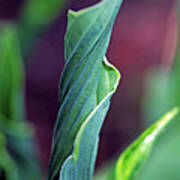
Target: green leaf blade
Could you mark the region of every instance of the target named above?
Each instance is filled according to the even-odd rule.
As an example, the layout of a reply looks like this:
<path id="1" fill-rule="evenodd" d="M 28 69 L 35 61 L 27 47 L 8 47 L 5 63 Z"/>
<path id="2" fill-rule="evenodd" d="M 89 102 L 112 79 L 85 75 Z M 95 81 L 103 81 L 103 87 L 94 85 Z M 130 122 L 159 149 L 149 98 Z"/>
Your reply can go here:
<path id="1" fill-rule="evenodd" d="M 146 160 L 148 158 L 149 154 L 151 151 L 153 146 L 156 141 L 160 136 L 162 132 L 172 120 L 173 119 L 180 113 L 179 108 L 174 108 L 174 109 L 170 111 L 166 114 L 158 121 L 151 126 L 134 142 L 124 151 L 118 160 L 115 169 L 115 180 L 129 180 L 133 179 L 136 175 L 137 172 Z"/>

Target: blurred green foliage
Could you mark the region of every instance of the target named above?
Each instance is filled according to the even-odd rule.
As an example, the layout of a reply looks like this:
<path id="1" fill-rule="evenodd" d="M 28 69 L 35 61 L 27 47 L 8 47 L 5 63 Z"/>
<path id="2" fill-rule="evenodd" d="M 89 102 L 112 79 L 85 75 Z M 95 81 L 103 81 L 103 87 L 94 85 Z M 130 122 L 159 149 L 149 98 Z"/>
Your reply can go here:
<path id="1" fill-rule="evenodd" d="M 17 167 L 16 167 L 15 163 L 10 156 L 7 150 L 6 145 L 5 138 L 3 134 L 1 132 L 0 134 L 0 179 L 14 180 L 18 180 L 19 179 Z"/>
<path id="2" fill-rule="evenodd" d="M 15 180 L 33 180 L 31 179 L 38 180 L 42 178 L 41 173 L 41 169 L 39 165 L 35 143 L 33 141 L 33 137 L 34 135 L 33 130 L 29 124 L 25 120 L 24 93 L 24 84 L 25 76 L 24 67 L 21 55 L 28 57 L 31 47 L 36 43 L 38 36 L 42 34 L 51 22 L 59 15 L 65 1 L 63 0 L 53 0 L 49 1 L 39 0 L 28 0 L 20 11 L 18 21 L 11 23 L 0 22 L 0 179 Z"/>
<path id="3" fill-rule="evenodd" d="M 48 26 L 56 19 L 58 15 L 60 15 L 63 9 L 66 2 L 67 4 L 66 0 L 28 0 L 23 7 L 20 12 L 20 17 L 18 21 L 18 31 L 20 39 L 20 43 L 23 55 L 23 56 L 27 57 L 29 52 L 34 45 L 44 32 L 46 31 Z"/>
<path id="4" fill-rule="evenodd" d="M 4 172 L 5 179 L 19 179 L 39 179 L 40 175 L 40 170 L 38 167 L 38 163 L 35 156 L 35 149 L 32 142 L 33 133 L 30 127 L 24 120 L 25 117 L 24 112 L 24 74 L 23 65 L 20 52 L 16 29 L 14 25 L 7 24 L 3 24 L 0 30 L 0 94 L 0 121 L 1 143 L 1 163 L 0 163 L 2 171 Z"/>
<path id="5" fill-rule="evenodd" d="M 174 109 L 170 111 L 166 114 L 158 121 L 144 131 L 143 134 L 138 137 L 137 140 L 130 145 L 128 147 L 121 155 L 117 162 L 115 169 L 114 178 L 114 180 L 131 180 L 135 179 L 137 174 L 140 169 L 141 169 L 145 170 L 142 168 L 144 164 L 148 158 L 156 141 L 157 141 L 162 133 L 167 127 L 170 122 L 179 114 L 179 108 L 174 108 Z"/>
<path id="6" fill-rule="evenodd" d="M 146 95 L 144 101 L 142 105 L 142 110 L 144 113 L 145 124 L 146 126 L 152 123 L 155 118 L 160 115 L 167 111 L 167 109 L 171 108 L 174 106 L 180 106 L 180 39 L 178 39 L 178 42 L 176 57 L 171 68 L 169 72 L 162 66 L 158 68 L 152 70 L 148 73 L 146 81 L 146 90 L 145 88 Z M 178 119 L 169 129 L 168 133 L 164 134 L 156 146 L 152 155 L 147 162 L 144 169 L 139 175 L 138 180 L 152 180 L 167 179 L 180 180 L 179 166 L 180 168 L 180 120 Z M 180 14 L 180 7 L 177 12 Z M 180 15 L 178 20 L 180 23 Z M 178 38 L 180 34 L 180 29 L 179 31 Z M 179 3 L 179 1 L 176 2 Z"/>
<path id="7" fill-rule="evenodd" d="M 116 163 L 114 162 L 111 163 L 103 169 L 95 176 L 94 180 L 102 180 L 100 179 L 107 180 L 134 180 L 145 179 L 145 178 L 149 179 L 156 176 L 156 173 L 155 175 L 147 176 L 147 174 L 142 174 L 146 171 L 146 167 L 150 168 L 147 162 L 151 161 L 152 156 L 154 156 L 154 151 L 152 154 L 151 151 L 156 148 L 157 142 L 162 142 L 158 139 L 164 134 L 166 134 L 162 132 L 167 129 L 166 133 L 169 132 L 169 124 L 172 124 L 172 120 L 176 119 L 177 120 L 176 116 L 180 114 L 180 109 L 176 107 L 167 113 L 161 118 L 151 126 L 146 129 L 139 137 L 122 152 Z M 157 177 L 160 179 L 163 177 Z M 177 170 L 176 173 L 178 172 Z"/>

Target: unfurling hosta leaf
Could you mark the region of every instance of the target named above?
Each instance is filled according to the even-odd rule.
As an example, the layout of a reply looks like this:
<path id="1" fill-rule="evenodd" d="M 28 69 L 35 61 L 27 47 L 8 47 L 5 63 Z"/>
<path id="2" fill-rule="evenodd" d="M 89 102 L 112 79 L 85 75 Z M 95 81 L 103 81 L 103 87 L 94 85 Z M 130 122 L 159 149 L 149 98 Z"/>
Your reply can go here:
<path id="1" fill-rule="evenodd" d="M 113 180 L 132 180 L 135 176 L 137 172 L 141 167 L 145 161 L 148 157 L 156 140 L 158 139 L 162 132 L 171 121 L 172 119 L 176 117 L 177 114 L 179 114 L 179 108 L 175 108 L 163 116 L 160 120 L 155 123 L 150 127 L 134 142 L 124 151 L 118 160 L 115 168 Z"/>
<path id="2" fill-rule="evenodd" d="M 123 0 L 105 0 L 96 5 L 78 12 L 69 11 L 68 16 L 68 24 L 65 39 L 65 56 L 66 64 L 61 78 L 59 94 L 60 107 L 54 132 L 51 160 L 50 161 L 48 178 L 52 180 L 56 178 L 60 174 L 60 180 L 88 180 L 92 179 L 93 172 L 97 149 L 99 132 L 110 103 L 110 99 L 117 87 L 120 77 L 118 71 L 106 60 L 105 56 L 114 22 L 120 6 Z"/>
<path id="3" fill-rule="evenodd" d="M 97 90 L 97 94 L 99 97 L 101 93 L 104 94 L 104 97 L 96 107 L 89 115 L 78 131 L 73 148 L 73 152 L 71 156 L 69 156 L 63 165 L 62 168 L 60 176 L 60 180 L 81 180 L 92 179 L 93 172 L 94 168 L 94 166 L 98 144 L 98 140 L 99 140 L 98 136 L 104 119 L 109 106 L 109 102 L 112 95 L 115 89 L 116 89 L 117 83 L 119 79 L 119 75 L 117 71 L 105 61 L 102 68 L 98 86 Z M 113 82 L 112 83 L 113 86 L 104 86 L 100 83 L 108 82 L 106 83 L 111 83 L 111 77 L 115 79 L 117 80 Z M 101 89 L 103 86 L 103 90 Z"/>

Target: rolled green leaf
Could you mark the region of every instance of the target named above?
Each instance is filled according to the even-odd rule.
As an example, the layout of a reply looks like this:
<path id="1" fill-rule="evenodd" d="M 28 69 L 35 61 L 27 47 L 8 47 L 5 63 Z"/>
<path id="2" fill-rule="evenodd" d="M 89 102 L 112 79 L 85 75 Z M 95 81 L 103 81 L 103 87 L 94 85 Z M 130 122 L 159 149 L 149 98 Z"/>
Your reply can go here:
<path id="1" fill-rule="evenodd" d="M 147 159 L 151 151 L 154 144 L 160 136 L 169 123 L 180 113 L 179 108 L 174 108 L 174 109 L 170 111 L 166 114 L 158 121 L 151 126 L 134 142 L 124 151 L 118 160 L 116 164 L 113 180 L 133 180 L 135 177 L 138 171 L 142 166 Z"/>
<path id="2" fill-rule="evenodd" d="M 78 180 L 91 180 L 93 175 L 94 168 L 94 164 L 96 159 L 97 150 L 99 137 L 99 133 L 103 123 L 106 113 L 108 110 L 110 102 L 110 99 L 116 88 L 119 80 L 119 75 L 116 69 L 104 60 L 104 64 L 101 70 L 101 76 L 99 82 L 99 87 L 97 93 L 97 94 L 101 94 L 102 88 L 102 83 L 106 82 L 110 84 L 112 79 L 113 79 L 117 80 L 113 82 L 112 86 L 104 86 L 103 91 L 104 89 L 104 97 L 96 107 L 90 114 L 80 128 L 74 142 L 73 151 L 72 155 L 68 157 L 64 164 L 63 164 L 60 176 L 60 180 L 71 180 L 69 179 Z"/>
<path id="3" fill-rule="evenodd" d="M 117 87 L 120 77 L 118 71 L 106 60 L 105 55 L 109 42 L 111 33 L 115 19 L 122 1 L 120 0 L 105 0 L 100 3 L 91 7 L 77 12 L 71 11 L 68 12 L 68 24 L 65 39 L 65 56 L 66 64 L 60 82 L 59 93 L 60 107 L 54 132 L 51 160 L 50 161 L 48 179 L 55 179 L 60 171 L 60 180 L 69 179 L 88 180 L 92 178 L 98 143 L 98 135 L 110 103 L 110 99 Z"/>

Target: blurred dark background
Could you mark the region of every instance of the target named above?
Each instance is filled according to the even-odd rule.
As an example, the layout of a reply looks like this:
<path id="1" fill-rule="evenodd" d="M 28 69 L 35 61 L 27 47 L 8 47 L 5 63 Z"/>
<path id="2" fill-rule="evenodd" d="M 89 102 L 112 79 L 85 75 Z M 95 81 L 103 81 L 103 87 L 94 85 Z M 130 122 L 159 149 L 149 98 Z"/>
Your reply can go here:
<path id="1" fill-rule="evenodd" d="M 112 100 L 112 104 L 101 132 L 101 138 L 97 163 L 97 168 L 121 151 L 124 146 L 135 136 L 140 132 L 143 122 L 141 114 L 141 101 L 143 97 L 144 78 L 148 70 L 155 66 L 162 65 L 168 69 L 171 65 L 173 57 L 175 53 L 176 39 L 176 1 L 170 0 L 124 0 L 123 4 L 115 24 L 110 44 L 107 55 L 108 59 L 121 71 L 122 79 L 118 90 Z M 91 0 L 72 0 L 67 2 L 56 20 L 49 25 L 44 34 L 40 35 L 38 41 L 31 51 L 26 68 L 26 94 L 27 118 L 33 125 L 35 129 L 37 144 L 39 148 L 41 159 L 46 171 L 50 153 L 53 128 L 55 122 L 58 109 L 58 103 L 57 99 L 58 91 L 58 83 L 64 63 L 63 49 L 64 35 L 67 21 L 66 16 L 67 9 L 71 8 L 75 11 L 93 4 L 99 1 Z M 6 21 L 16 21 L 19 17 L 19 10 L 26 1 L 20 0 L 0 0 L 0 18 Z"/>

